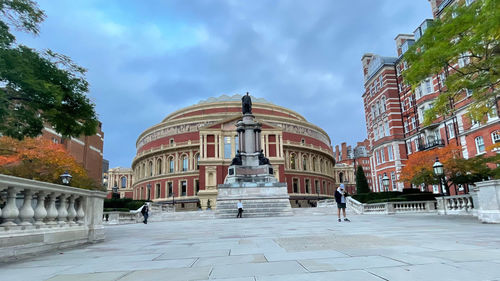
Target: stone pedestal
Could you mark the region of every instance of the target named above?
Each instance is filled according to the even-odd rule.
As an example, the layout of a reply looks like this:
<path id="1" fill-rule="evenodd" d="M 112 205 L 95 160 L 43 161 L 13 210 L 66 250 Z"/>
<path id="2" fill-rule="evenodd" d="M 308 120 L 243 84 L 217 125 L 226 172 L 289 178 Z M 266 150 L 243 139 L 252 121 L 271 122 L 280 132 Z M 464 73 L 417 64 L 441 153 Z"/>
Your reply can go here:
<path id="1" fill-rule="evenodd" d="M 243 217 L 257 217 L 280 216 L 289 216 L 293 215 L 289 200 L 286 183 L 271 182 L 267 183 L 252 183 L 240 182 L 242 183 L 223 184 L 218 186 L 218 190 L 216 215 L 220 218 L 232 218 L 237 216 L 237 202 L 241 199 L 243 206 Z"/>
<path id="2" fill-rule="evenodd" d="M 474 200 L 475 208 L 477 208 L 478 218 L 481 222 L 490 223 L 500 223 L 500 180 L 490 180 L 492 181 L 477 182 L 474 190 L 477 194 L 477 202 Z"/>
<path id="3" fill-rule="evenodd" d="M 218 191 L 214 189 L 209 189 L 207 190 L 200 190 L 197 195 L 200 201 L 201 206 L 202 210 L 206 210 L 209 205 L 212 210 L 217 208 L 217 199 Z"/>

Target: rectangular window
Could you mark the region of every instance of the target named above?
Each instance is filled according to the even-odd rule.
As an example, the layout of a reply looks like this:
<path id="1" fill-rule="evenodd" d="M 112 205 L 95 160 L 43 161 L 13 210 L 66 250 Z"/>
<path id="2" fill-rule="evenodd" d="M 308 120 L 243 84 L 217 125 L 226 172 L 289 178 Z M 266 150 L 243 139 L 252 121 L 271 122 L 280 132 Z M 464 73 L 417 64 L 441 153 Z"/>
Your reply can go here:
<path id="1" fill-rule="evenodd" d="M 181 196 L 186 196 L 187 194 L 187 182 L 185 181 L 181 181 Z"/>
<path id="2" fill-rule="evenodd" d="M 404 132 L 407 133 L 408 133 L 408 122 L 406 121 L 404 121 Z"/>
<path id="3" fill-rule="evenodd" d="M 158 184 L 156 184 L 156 189 L 155 187 L 156 193 L 155 198 L 160 198 L 161 196 L 161 186 L 158 182 Z"/>
<path id="4" fill-rule="evenodd" d="M 418 139 L 415 139 L 414 142 L 415 147 L 415 151 L 419 151 L 419 143 Z"/>
<path id="5" fill-rule="evenodd" d="M 385 136 L 390 136 L 390 131 L 388 122 L 386 122 L 385 125 Z"/>
<path id="6" fill-rule="evenodd" d="M 199 184 L 199 180 L 195 180 L 194 182 L 195 186 L 195 195 L 197 195 L 200 189 Z"/>
<path id="7" fill-rule="evenodd" d="M 380 154 L 378 150 L 376 152 L 376 163 L 379 164 L 380 164 Z"/>
<path id="8" fill-rule="evenodd" d="M 305 185 L 306 193 L 310 193 L 310 181 L 309 179 L 305 179 Z"/>
<path id="9" fill-rule="evenodd" d="M 169 160 L 169 173 L 173 173 L 174 171 L 174 160 L 175 159 L 171 158 Z"/>
<path id="10" fill-rule="evenodd" d="M 475 138 L 475 142 L 476 146 L 477 154 L 483 153 L 485 150 L 484 141 L 482 136 L 480 136 Z"/>
<path id="11" fill-rule="evenodd" d="M 495 144 L 500 142 L 500 131 L 497 130 L 497 131 L 492 132 L 491 134 L 492 138 L 492 142 Z"/>
<path id="12" fill-rule="evenodd" d="M 227 159 L 231 159 L 231 137 L 224 137 L 224 158 Z"/>
<path id="13" fill-rule="evenodd" d="M 299 193 L 299 186 L 298 179 L 294 178 L 293 181 L 293 193 Z"/>
<path id="14" fill-rule="evenodd" d="M 318 195 L 320 193 L 320 189 L 319 182 L 318 180 L 315 180 L 315 190 Z"/>
<path id="15" fill-rule="evenodd" d="M 384 163 L 385 163 L 385 148 L 382 148 L 381 152 L 380 150 L 381 158 L 381 162 Z"/>
<path id="16" fill-rule="evenodd" d="M 391 172 L 391 176 L 392 190 L 395 191 L 396 189 L 396 177 L 395 172 Z"/>
<path id="17" fill-rule="evenodd" d="M 455 131 L 454 124 L 452 123 L 448 123 L 447 126 L 449 137 L 450 139 L 455 137 Z"/>
<path id="18" fill-rule="evenodd" d="M 429 94 L 433 92 L 432 89 L 431 81 L 430 79 L 426 79 L 425 82 L 426 90 L 426 94 Z"/>
<path id="19" fill-rule="evenodd" d="M 173 186 L 172 182 L 168 182 L 167 185 L 167 189 L 168 195 L 167 193 L 166 197 L 170 197 L 173 196 Z"/>
<path id="20" fill-rule="evenodd" d="M 389 161 L 393 161 L 394 159 L 393 152 L 393 148 L 392 146 L 388 146 L 388 155 Z"/>

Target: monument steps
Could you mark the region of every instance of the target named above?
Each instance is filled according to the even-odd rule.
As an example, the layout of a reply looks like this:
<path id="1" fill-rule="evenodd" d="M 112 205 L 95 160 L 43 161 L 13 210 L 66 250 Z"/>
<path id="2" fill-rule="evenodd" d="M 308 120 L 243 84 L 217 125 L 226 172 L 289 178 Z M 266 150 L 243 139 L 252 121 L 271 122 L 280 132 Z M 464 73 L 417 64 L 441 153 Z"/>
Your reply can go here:
<path id="1" fill-rule="evenodd" d="M 244 210 L 243 215 L 245 217 L 258 217 L 281 216 L 292 216 L 293 212 L 290 207 L 289 199 L 270 199 L 264 200 L 260 199 L 256 200 L 246 199 L 242 201 Z M 224 201 L 217 201 L 216 216 L 220 218 L 227 218 L 236 217 L 237 212 L 237 208 L 236 208 L 238 200 L 222 200 Z"/>

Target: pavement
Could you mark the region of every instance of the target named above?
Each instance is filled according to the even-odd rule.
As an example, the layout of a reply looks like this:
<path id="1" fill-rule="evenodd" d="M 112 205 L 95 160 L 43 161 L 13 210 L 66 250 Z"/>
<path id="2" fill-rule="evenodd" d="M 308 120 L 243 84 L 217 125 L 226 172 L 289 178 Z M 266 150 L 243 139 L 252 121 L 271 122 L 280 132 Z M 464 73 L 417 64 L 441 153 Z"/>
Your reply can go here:
<path id="1" fill-rule="evenodd" d="M 338 222 L 333 208 L 313 208 L 309 209 L 294 209 L 295 216 L 283 217 L 229 219 L 209 219 L 201 217 L 195 212 L 182 215 L 183 220 L 112 226 L 106 226 L 106 241 L 82 247 L 44 254 L 21 261 L 0 265 L 1 280 L 99 281 L 114 280 L 222 280 L 226 281 L 311 280 L 378 280 L 500 280 L 500 225 L 482 224 L 472 217 L 425 215 L 349 215 L 351 222 Z"/>

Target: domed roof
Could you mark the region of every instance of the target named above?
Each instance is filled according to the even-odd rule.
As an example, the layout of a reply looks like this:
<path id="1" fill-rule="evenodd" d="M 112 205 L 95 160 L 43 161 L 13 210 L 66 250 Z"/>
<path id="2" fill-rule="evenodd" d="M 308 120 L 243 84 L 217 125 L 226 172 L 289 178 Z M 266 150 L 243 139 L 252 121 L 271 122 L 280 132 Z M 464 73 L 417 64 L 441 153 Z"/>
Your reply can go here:
<path id="1" fill-rule="evenodd" d="M 218 97 L 211 97 L 205 100 L 202 100 L 198 102 L 198 104 L 202 104 L 220 102 L 237 101 L 241 101 L 242 95 L 236 94 L 229 96 L 224 94 Z M 258 98 L 251 95 L 250 95 L 252 99 L 252 102 L 259 103 L 269 104 L 273 104 L 274 103 L 270 102 L 263 98 Z"/>

